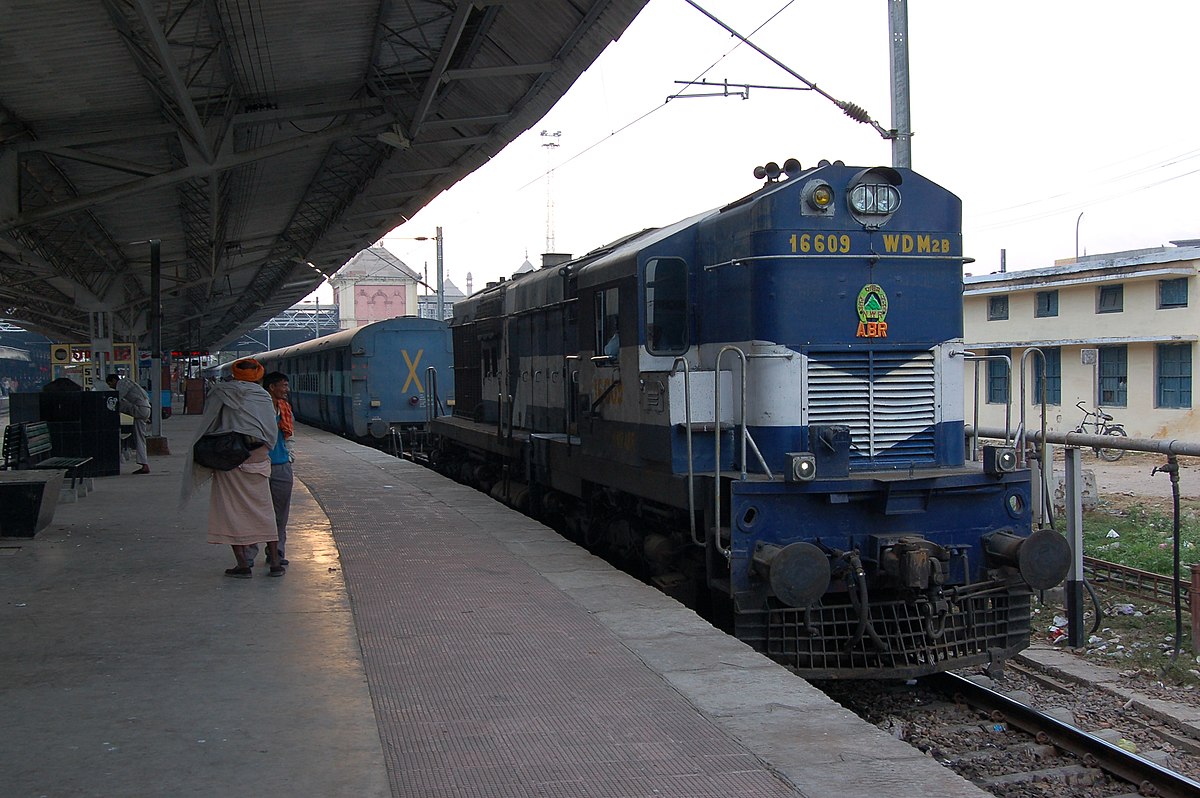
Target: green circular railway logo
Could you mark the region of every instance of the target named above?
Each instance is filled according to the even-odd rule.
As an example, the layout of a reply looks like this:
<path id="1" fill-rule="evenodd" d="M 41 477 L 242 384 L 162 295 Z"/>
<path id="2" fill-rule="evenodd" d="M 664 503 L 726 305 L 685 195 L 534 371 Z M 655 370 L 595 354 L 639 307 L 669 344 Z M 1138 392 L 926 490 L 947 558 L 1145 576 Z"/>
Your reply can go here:
<path id="1" fill-rule="evenodd" d="M 859 320 L 863 323 L 885 321 L 888 309 L 888 301 L 887 296 L 883 289 L 878 284 L 867 284 L 861 290 L 858 296 L 856 304 Z"/>

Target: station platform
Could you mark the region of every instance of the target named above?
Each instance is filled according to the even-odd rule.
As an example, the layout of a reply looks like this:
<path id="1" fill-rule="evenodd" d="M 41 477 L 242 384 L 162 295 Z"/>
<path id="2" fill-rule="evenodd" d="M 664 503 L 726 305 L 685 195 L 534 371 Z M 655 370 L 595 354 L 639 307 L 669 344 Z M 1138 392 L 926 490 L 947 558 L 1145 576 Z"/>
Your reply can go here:
<path id="1" fill-rule="evenodd" d="M 849 713 L 804 682 L 669 599 L 516 512 L 419 466 L 307 427 L 296 429 L 297 474 L 284 578 L 230 579 L 222 571 L 234 563 L 229 547 L 206 544 L 207 489 L 182 510 L 177 508 L 184 456 L 200 417 L 175 414 L 161 425 L 171 454 L 151 458 L 151 473 L 100 478 L 88 497 L 58 506 L 52 524 L 32 539 L 0 538 L 0 796 L 320 796 L 458 798 L 525 796 L 847 797 L 869 795 L 986 796 L 983 792 L 911 747 Z"/>

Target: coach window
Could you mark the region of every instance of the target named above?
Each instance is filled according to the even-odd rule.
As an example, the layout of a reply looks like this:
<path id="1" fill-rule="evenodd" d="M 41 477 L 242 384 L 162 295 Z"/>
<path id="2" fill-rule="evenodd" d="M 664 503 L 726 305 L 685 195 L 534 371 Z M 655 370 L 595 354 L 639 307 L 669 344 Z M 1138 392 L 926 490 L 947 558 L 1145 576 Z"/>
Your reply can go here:
<path id="1" fill-rule="evenodd" d="M 674 355 L 686 351 L 688 343 L 687 328 L 687 265 L 681 258 L 656 258 L 648 261 L 645 270 L 645 347 L 653 355 Z"/>
<path id="2" fill-rule="evenodd" d="M 619 312 L 618 291 L 616 287 L 599 290 L 595 296 L 595 329 L 594 354 L 598 356 L 605 356 L 616 358 L 619 353 L 620 343 L 618 332 L 618 316 Z"/>

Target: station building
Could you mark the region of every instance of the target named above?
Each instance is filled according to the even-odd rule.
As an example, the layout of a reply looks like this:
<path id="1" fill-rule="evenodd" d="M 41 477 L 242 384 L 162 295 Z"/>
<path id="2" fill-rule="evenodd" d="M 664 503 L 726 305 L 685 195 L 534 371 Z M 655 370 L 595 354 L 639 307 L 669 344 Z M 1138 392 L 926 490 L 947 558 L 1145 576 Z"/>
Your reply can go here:
<path id="1" fill-rule="evenodd" d="M 1124 426 L 1131 437 L 1200 439 L 1200 422 L 1193 410 L 1193 373 L 1200 322 L 1200 286 L 1197 282 L 1200 240 L 1188 240 L 1166 247 L 1083 257 L 1057 263 L 1051 268 L 964 277 L 964 341 L 974 356 L 1004 355 L 1011 358 L 1011 378 L 1004 359 L 975 360 L 967 363 L 965 394 L 967 424 L 972 423 L 977 408 L 980 427 L 1004 427 L 1007 402 L 1012 401 L 1012 426 L 1020 421 L 1022 355 L 1033 346 L 1044 353 L 1049 430 L 1072 431 L 1084 416 L 1075 404 L 1101 408 Z M 1024 388 L 1027 424 L 1031 430 L 1040 426 L 1041 375 L 1035 354 L 1026 358 Z"/>

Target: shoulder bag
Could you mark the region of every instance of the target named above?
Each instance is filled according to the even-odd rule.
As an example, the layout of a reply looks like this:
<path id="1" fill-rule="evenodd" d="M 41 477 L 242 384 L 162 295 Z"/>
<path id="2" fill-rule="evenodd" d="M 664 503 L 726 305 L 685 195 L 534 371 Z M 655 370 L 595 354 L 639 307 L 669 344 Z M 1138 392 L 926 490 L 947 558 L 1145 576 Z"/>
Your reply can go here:
<path id="1" fill-rule="evenodd" d="M 193 459 L 197 464 L 217 470 L 226 471 L 233 470 L 248 459 L 251 450 L 246 441 L 246 436 L 240 433 L 231 431 L 226 433 L 203 435 L 193 445 Z"/>

